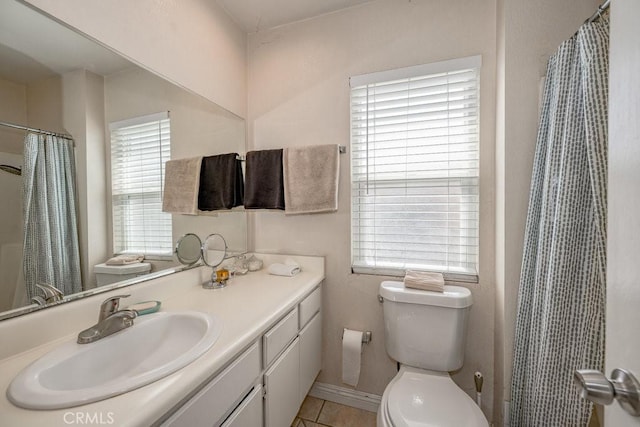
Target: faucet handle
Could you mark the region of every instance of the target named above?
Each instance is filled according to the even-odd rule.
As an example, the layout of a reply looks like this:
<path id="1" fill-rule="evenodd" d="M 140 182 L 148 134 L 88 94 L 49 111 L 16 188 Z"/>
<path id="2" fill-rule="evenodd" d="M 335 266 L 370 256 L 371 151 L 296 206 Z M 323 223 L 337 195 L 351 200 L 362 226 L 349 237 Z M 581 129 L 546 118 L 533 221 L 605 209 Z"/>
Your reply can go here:
<path id="1" fill-rule="evenodd" d="M 130 296 L 130 293 L 125 295 L 119 295 L 111 297 L 103 301 L 100 307 L 99 322 L 103 320 L 111 315 L 117 311 L 119 307 L 119 303 L 121 298 L 126 298 Z"/>
<path id="2" fill-rule="evenodd" d="M 46 283 L 36 283 L 35 286 L 41 290 L 44 294 L 44 299 L 46 303 L 53 302 L 61 301 L 64 296 L 62 291 L 50 284 Z"/>

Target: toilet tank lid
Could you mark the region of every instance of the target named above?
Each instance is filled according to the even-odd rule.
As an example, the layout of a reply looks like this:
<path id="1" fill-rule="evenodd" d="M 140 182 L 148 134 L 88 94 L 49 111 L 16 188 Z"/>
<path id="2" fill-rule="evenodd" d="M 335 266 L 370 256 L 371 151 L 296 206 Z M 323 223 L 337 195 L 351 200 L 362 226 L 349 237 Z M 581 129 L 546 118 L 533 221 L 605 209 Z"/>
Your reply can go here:
<path id="1" fill-rule="evenodd" d="M 444 292 L 436 292 L 407 288 L 405 287 L 403 282 L 395 281 L 383 281 L 380 286 L 379 295 L 389 301 L 437 306 L 452 308 L 464 308 L 472 305 L 472 296 L 469 289 L 463 287 L 444 285 Z"/>
<path id="2" fill-rule="evenodd" d="M 140 273 L 146 273 L 150 271 L 151 267 L 150 263 L 138 263 L 123 265 L 109 265 L 102 263 L 94 266 L 94 273 L 99 274 L 113 274 L 120 275 Z"/>

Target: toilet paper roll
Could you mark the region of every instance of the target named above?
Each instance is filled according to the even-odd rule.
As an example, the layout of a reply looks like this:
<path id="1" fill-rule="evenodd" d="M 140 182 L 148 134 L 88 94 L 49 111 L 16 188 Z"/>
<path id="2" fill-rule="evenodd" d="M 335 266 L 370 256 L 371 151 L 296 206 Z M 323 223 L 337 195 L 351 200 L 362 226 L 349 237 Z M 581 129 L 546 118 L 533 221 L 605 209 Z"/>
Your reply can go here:
<path id="1" fill-rule="evenodd" d="M 342 351 L 342 381 L 347 384 L 356 387 L 358 382 L 360 373 L 361 360 L 362 342 L 363 332 L 347 329 L 345 329 L 343 334 Z"/>

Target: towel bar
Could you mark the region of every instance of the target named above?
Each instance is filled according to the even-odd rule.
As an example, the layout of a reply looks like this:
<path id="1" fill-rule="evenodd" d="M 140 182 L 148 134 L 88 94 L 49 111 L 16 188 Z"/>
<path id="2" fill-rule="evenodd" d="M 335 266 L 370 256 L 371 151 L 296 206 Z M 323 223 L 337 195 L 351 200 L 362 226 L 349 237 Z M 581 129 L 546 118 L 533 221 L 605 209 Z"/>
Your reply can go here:
<path id="1" fill-rule="evenodd" d="M 347 147 L 343 145 L 339 145 L 339 152 L 340 154 L 344 154 L 347 152 L 346 148 Z M 246 160 L 246 156 L 244 155 L 237 155 L 236 158 L 237 160 L 244 161 Z"/>

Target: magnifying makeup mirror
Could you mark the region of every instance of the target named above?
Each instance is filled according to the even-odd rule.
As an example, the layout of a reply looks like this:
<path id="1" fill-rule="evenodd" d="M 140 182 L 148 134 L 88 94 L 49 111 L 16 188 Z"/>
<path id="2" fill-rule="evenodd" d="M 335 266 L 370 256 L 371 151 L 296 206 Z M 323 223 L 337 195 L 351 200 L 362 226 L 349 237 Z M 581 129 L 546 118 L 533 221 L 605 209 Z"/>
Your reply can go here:
<path id="1" fill-rule="evenodd" d="M 229 279 L 229 271 L 225 269 L 215 270 L 215 267 L 219 266 L 224 260 L 226 258 L 227 250 L 226 242 L 222 235 L 218 234 L 212 234 L 207 237 L 202 245 L 201 251 L 203 262 L 208 266 L 212 267 L 214 271 L 212 272 L 211 281 L 203 284 L 203 287 L 211 289 L 216 289 L 225 287 L 228 279 Z"/>
<path id="2" fill-rule="evenodd" d="M 193 265 L 199 261 L 202 255 L 202 243 L 199 237 L 192 233 L 187 233 L 178 240 L 174 250 L 178 261 L 184 265 L 190 266 Z"/>

